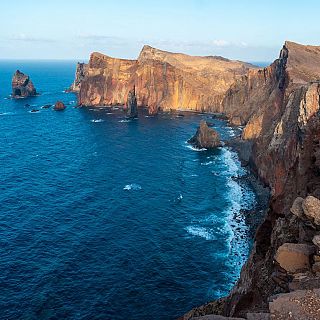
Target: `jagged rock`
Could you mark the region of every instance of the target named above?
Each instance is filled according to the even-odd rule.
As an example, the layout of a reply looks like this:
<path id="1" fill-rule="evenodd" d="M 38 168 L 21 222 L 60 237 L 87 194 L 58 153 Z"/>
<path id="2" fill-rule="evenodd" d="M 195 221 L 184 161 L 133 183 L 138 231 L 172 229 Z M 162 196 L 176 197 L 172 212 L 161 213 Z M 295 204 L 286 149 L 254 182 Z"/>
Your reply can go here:
<path id="1" fill-rule="evenodd" d="M 212 128 L 209 128 L 206 121 L 202 120 L 198 129 L 196 133 L 192 138 L 188 140 L 188 142 L 198 148 L 204 148 L 208 149 L 217 147 L 221 146 L 220 138 L 218 133 Z"/>
<path id="2" fill-rule="evenodd" d="M 310 269 L 310 255 L 314 254 L 315 248 L 312 246 L 304 244 L 286 243 L 281 246 L 278 249 L 275 256 L 275 259 L 280 265 L 283 268 L 288 272 L 293 273 Z"/>
<path id="3" fill-rule="evenodd" d="M 304 290 L 308 290 L 318 288 L 320 288 L 320 277 L 310 271 L 303 273 L 294 274 L 293 279 L 289 284 L 289 291 Z"/>
<path id="4" fill-rule="evenodd" d="M 55 104 L 54 108 L 52 108 L 56 111 L 62 111 L 66 109 L 66 107 L 63 102 L 59 101 L 58 100 Z"/>
<path id="5" fill-rule="evenodd" d="M 135 86 L 132 88 L 134 89 L 129 91 L 127 99 L 127 117 L 130 118 L 136 118 L 138 115 L 137 99 L 136 97 L 135 90 Z"/>
<path id="6" fill-rule="evenodd" d="M 78 62 L 76 67 L 75 78 L 75 79 L 73 83 L 68 91 L 75 92 L 79 92 L 80 90 L 81 83 L 84 79 L 87 72 L 88 66 L 87 64 Z"/>
<path id="7" fill-rule="evenodd" d="M 13 76 L 12 81 L 12 97 L 15 98 L 34 96 L 37 94 L 36 90 L 33 84 L 28 75 L 26 75 L 18 70 L 17 70 Z"/>
<path id="8" fill-rule="evenodd" d="M 305 200 L 301 197 L 297 197 L 294 201 L 292 206 L 290 210 L 292 214 L 293 214 L 300 218 L 304 217 L 304 211 L 303 213 L 302 202 Z"/>
<path id="9" fill-rule="evenodd" d="M 315 262 L 312 266 L 312 271 L 315 273 L 320 273 L 320 262 Z"/>
<path id="10" fill-rule="evenodd" d="M 249 64 L 238 61 L 233 61 L 219 57 L 197 57 L 163 51 L 148 46 L 144 46 L 137 60 L 117 59 L 95 52 L 91 54 L 89 63 L 85 75 L 81 83 L 79 95 L 79 104 L 84 106 L 107 105 L 125 105 L 128 91 L 136 84 L 138 106 L 148 107 L 149 113 L 156 113 L 159 108 L 167 111 L 181 109 L 197 111 L 202 111 L 222 112 L 222 102 L 226 92 L 235 81 L 245 74 L 249 68 L 257 68 Z"/>
<path id="11" fill-rule="evenodd" d="M 317 225 L 320 225 L 320 200 L 315 197 L 311 196 L 307 196 L 303 202 L 302 205 L 303 210 L 305 215 L 310 219 Z"/>
<path id="12" fill-rule="evenodd" d="M 320 311 L 320 289 L 315 289 L 313 290 L 299 290 L 289 293 L 282 294 L 275 296 L 273 300 L 269 303 L 269 307 L 272 320 L 314 320 L 319 319 Z"/>
<path id="13" fill-rule="evenodd" d="M 320 248 L 320 235 L 315 235 L 312 240 L 312 241 L 317 247 L 319 251 Z"/>

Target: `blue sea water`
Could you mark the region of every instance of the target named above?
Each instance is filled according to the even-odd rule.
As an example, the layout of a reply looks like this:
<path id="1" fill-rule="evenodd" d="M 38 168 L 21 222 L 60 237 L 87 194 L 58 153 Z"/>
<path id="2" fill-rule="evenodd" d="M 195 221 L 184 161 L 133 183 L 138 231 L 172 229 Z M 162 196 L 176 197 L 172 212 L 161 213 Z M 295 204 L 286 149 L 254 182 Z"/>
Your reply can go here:
<path id="1" fill-rule="evenodd" d="M 213 120 L 207 115 L 189 113 L 182 117 L 164 113 L 151 118 L 142 111 L 138 120 L 126 120 L 122 111 L 115 108 L 76 108 L 76 95 L 63 92 L 73 81 L 75 65 L 73 61 L 58 62 L 0 61 L 0 68 L 0 254 L 0 319 L 174 319 L 196 306 L 226 294 L 236 280 L 249 251 L 248 229 L 240 210 L 254 206 L 255 195 L 246 183 L 232 178 L 246 174 L 236 154 L 226 146 L 213 151 L 192 149 L 186 142 L 193 134 L 202 118 L 208 118 L 225 140 L 236 134 L 238 130 L 229 128 L 222 120 Z M 30 75 L 41 96 L 32 98 L 13 100 L 9 98 L 11 77 L 16 68 Z M 58 100 L 65 102 L 68 108 L 62 113 L 40 107 L 46 104 L 53 104 Z M 41 110 L 32 114 L 31 109 Z"/>

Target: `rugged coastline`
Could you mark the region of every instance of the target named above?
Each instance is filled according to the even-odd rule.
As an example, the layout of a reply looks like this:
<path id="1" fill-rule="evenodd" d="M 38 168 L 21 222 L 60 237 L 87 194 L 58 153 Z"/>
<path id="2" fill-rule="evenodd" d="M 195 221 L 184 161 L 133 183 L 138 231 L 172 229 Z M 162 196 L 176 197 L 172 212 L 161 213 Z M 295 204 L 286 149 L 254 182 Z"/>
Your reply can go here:
<path id="1" fill-rule="evenodd" d="M 286 309 L 276 299 L 284 300 L 299 297 L 300 290 L 304 290 L 304 296 L 311 297 L 307 302 L 317 298 L 316 288 L 319 288 L 318 273 L 310 269 L 299 274 L 292 275 L 285 270 L 280 269 L 275 261 L 276 251 L 285 243 L 313 245 L 312 239 L 318 230 L 317 226 L 295 216 L 290 210 L 295 198 L 310 195 L 319 196 L 319 171 L 318 166 L 319 144 L 319 85 L 318 80 L 320 76 L 319 68 L 314 66 L 315 62 L 320 60 L 320 47 L 306 46 L 286 42 L 277 60 L 270 66 L 260 71 L 249 72 L 247 76 L 233 86 L 228 93 L 225 102 L 226 109 L 238 105 L 249 112 L 253 112 L 242 134 L 242 140 L 249 140 L 250 146 L 245 153 L 249 166 L 271 189 L 271 199 L 266 218 L 256 232 L 254 245 L 248 261 L 243 268 L 238 282 L 228 297 L 219 300 L 195 309 L 185 315 L 183 319 L 188 319 L 211 314 L 250 319 L 291 319 Z M 296 303 L 288 307 L 297 319 L 317 319 L 316 310 L 300 310 Z M 250 109 L 260 105 L 256 110 Z M 291 296 L 286 296 L 289 291 Z M 215 319 L 213 315 L 210 319 Z"/>
<path id="2" fill-rule="evenodd" d="M 240 279 L 231 292 L 229 296 L 190 311 L 183 318 L 188 319 L 211 315 L 202 319 L 215 319 L 213 314 L 244 319 L 275 319 L 275 314 L 283 313 L 283 319 L 287 319 L 286 311 L 277 309 L 277 299 L 287 299 L 286 293 L 299 296 L 298 290 L 308 290 L 317 295 L 314 289 L 320 287 L 319 274 L 311 269 L 317 256 L 308 255 L 311 262 L 309 269 L 301 275 L 293 274 L 279 267 L 275 259 L 277 251 L 285 243 L 312 246 L 317 250 L 312 240 L 320 229 L 313 222 L 294 215 L 290 209 L 297 197 L 305 198 L 310 195 L 320 198 L 320 150 L 319 116 L 320 100 L 320 47 L 302 45 L 287 41 L 281 50 L 279 57 L 270 66 L 260 69 L 242 66 L 241 72 L 229 81 L 223 92 L 210 97 L 200 99 L 201 104 L 186 104 L 186 100 L 181 100 L 175 105 L 177 110 L 182 105 L 187 105 L 187 109 L 203 112 L 217 112 L 226 114 L 230 124 L 244 126 L 241 139 L 230 143 L 238 152 L 243 164 L 249 166 L 252 171 L 271 191 L 271 197 L 266 217 L 257 230 L 249 259 L 242 269 Z M 99 54 L 93 54 L 90 60 L 88 73 L 80 86 L 79 104 L 92 105 L 121 103 L 121 99 L 114 100 L 113 92 L 124 97 L 127 93 L 126 83 L 132 84 L 143 80 L 131 76 L 133 66 L 140 62 L 113 60 Z M 142 61 L 162 66 L 162 77 L 153 78 L 154 68 L 143 74 L 144 86 L 168 85 L 167 77 L 163 78 L 169 69 L 174 78 L 179 73 L 178 79 L 182 79 L 179 59 L 172 62 L 173 57 L 155 49 L 146 46 L 140 56 Z M 163 103 L 151 99 L 152 103 L 141 103 L 141 93 L 144 89 L 138 86 L 138 104 L 148 107 L 150 113 L 156 113 L 158 109 L 167 110 L 173 103 L 174 92 L 160 89 L 162 98 L 171 97 Z M 188 97 L 198 96 L 193 89 L 187 89 Z M 311 310 L 305 319 L 315 319 Z M 109 100 L 101 97 L 108 97 L 111 84 L 112 96 Z M 202 82 L 211 80 L 205 77 Z M 217 81 L 212 86 L 218 87 Z M 204 109 L 204 105 L 211 106 Z"/>

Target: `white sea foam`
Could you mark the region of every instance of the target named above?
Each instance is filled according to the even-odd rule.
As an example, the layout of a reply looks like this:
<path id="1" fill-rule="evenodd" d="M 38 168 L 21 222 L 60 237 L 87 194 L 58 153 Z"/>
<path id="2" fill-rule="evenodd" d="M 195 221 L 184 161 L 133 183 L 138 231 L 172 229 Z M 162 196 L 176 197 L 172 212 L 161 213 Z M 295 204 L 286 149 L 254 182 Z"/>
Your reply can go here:
<path id="1" fill-rule="evenodd" d="M 212 230 L 208 229 L 204 227 L 198 226 L 189 226 L 185 228 L 186 231 L 193 236 L 196 236 L 204 238 L 206 240 L 216 240 L 216 238 Z"/>
<path id="2" fill-rule="evenodd" d="M 123 123 L 127 123 L 132 121 L 128 119 L 124 119 L 117 122 Z"/>
<path id="3" fill-rule="evenodd" d="M 193 146 L 189 144 L 185 146 L 187 147 L 187 148 L 193 151 L 200 152 L 208 150 L 205 148 L 200 148 L 200 149 Z"/>
<path id="4" fill-rule="evenodd" d="M 211 165 L 212 164 L 216 162 L 212 161 L 206 161 L 208 162 L 204 162 L 200 163 L 200 165 L 205 166 Z"/>
<path id="5" fill-rule="evenodd" d="M 136 190 L 134 191 L 139 190 L 140 190 L 143 188 L 138 184 L 134 183 L 132 184 L 128 184 L 124 186 L 123 190 L 129 191 L 132 190 Z"/>
<path id="6" fill-rule="evenodd" d="M 89 121 L 92 121 L 90 122 L 99 123 L 103 122 L 106 120 L 100 119 L 94 119 Z"/>
<path id="7" fill-rule="evenodd" d="M 15 113 L 11 112 L 2 112 L 4 113 L 0 112 L 0 116 L 12 115 Z"/>

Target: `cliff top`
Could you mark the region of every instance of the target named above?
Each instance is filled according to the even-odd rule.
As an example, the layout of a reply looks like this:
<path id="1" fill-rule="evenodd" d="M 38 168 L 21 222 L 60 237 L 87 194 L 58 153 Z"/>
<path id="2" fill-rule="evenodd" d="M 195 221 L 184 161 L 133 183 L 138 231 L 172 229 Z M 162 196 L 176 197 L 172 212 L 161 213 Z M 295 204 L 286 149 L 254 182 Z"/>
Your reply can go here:
<path id="1" fill-rule="evenodd" d="M 320 80 L 320 46 L 303 45 L 289 41 L 285 41 L 284 47 L 288 50 L 287 71 L 289 75 L 291 82 L 296 83 L 307 83 L 311 81 Z"/>
<path id="2" fill-rule="evenodd" d="M 185 70 L 215 72 L 222 72 L 228 70 L 238 70 L 242 73 L 244 68 L 256 68 L 256 67 L 248 63 L 243 62 L 235 60 L 231 60 L 218 56 L 193 56 L 185 54 L 179 53 L 174 53 L 162 50 L 145 45 L 142 49 L 138 58 L 138 62 L 143 62 L 147 60 L 156 60 L 168 63 L 180 69 Z"/>

